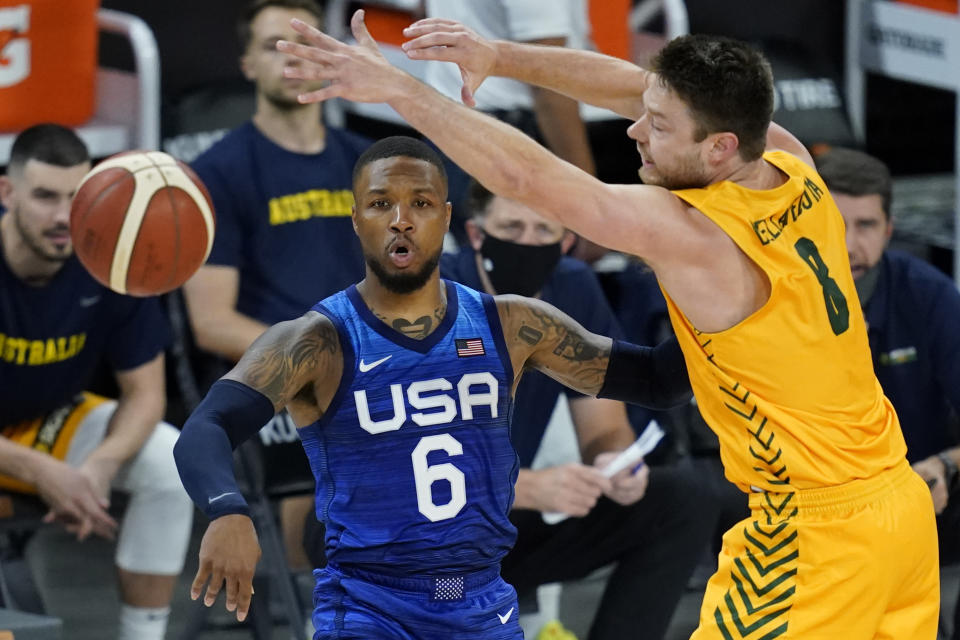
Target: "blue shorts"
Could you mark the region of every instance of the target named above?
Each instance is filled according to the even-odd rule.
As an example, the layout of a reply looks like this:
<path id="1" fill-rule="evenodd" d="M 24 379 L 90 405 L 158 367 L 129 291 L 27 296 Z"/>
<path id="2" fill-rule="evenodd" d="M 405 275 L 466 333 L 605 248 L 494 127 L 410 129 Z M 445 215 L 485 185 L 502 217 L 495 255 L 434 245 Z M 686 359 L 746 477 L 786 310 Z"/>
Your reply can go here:
<path id="1" fill-rule="evenodd" d="M 397 577 L 329 566 L 314 571 L 315 578 L 313 622 L 316 630 L 315 640 L 523 640 L 523 633 L 518 622 L 518 605 L 516 591 L 499 576 L 499 567 L 461 576 L 427 577 Z"/>

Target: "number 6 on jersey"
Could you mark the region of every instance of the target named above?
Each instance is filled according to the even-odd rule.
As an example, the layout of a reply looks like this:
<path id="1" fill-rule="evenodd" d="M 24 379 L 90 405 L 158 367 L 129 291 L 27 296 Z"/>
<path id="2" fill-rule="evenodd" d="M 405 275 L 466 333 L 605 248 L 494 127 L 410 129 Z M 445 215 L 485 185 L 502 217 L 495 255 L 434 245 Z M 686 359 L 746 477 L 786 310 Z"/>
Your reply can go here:
<path id="1" fill-rule="evenodd" d="M 419 511 L 432 522 L 449 519 L 457 515 L 466 504 L 465 476 L 457 467 L 450 463 L 430 465 L 426 462 L 430 452 L 441 450 L 452 456 L 458 456 L 463 454 L 462 445 L 448 433 L 423 437 L 411 453 Z M 442 505 L 434 504 L 432 490 L 433 483 L 439 480 L 449 481 L 451 496 L 450 501 Z"/>

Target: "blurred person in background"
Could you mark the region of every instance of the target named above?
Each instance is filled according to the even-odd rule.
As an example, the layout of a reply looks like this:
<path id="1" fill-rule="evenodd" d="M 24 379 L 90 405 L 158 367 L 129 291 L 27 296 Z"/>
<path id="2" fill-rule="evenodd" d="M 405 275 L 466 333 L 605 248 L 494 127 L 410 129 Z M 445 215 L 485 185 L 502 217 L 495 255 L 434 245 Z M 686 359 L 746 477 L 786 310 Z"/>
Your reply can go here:
<path id="1" fill-rule="evenodd" d="M 876 375 L 898 415 L 907 445 L 907 459 L 930 487 L 937 516 L 941 565 L 960 562 L 960 497 L 957 493 L 960 446 L 957 419 L 960 408 L 960 294 L 951 278 L 918 257 L 888 248 L 894 225 L 891 215 L 892 181 L 888 167 L 877 158 L 853 149 L 833 148 L 816 157 L 817 168 L 833 196 L 846 224 L 846 243 L 857 292 L 865 316 Z M 953 639 L 960 639 L 960 608 L 955 610 Z"/>
<path id="2" fill-rule="evenodd" d="M 40 124 L 21 132 L 14 140 L 6 176 L 0 177 L 0 201 L 6 211 L 0 218 L 0 342 L 0 489 L 38 495 L 51 509 L 44 520 L 61 524 L 81 541 L 92 534 L 111 539 L 118 533 L 115 559 L 121 599 L 118 639 L 123 640 L 163 640 L 175 582 L 183 567 L 194 510 L 178 476 L 172 453 L 179 431 L 162 420 L 165 410 L 164 351 L 169 333 L 157 299 L 118 295 L 93 279 L 74 255 L 69 229 L 70 207 L 79 184 L 91 167 L 88 149 L 72 130 L 53 124 Z M 85 391 L 103 358 L 112 369 L 120 392 L 115 401 Z M 131 495 L 120 528 L 108 512 L 111 488 Z"/>

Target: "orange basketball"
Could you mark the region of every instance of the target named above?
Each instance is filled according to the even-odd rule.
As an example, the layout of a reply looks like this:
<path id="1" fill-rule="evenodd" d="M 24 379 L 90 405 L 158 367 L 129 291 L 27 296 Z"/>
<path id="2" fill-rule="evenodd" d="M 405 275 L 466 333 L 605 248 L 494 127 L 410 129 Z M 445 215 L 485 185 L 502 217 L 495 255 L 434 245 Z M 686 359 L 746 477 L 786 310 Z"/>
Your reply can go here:
<path id="1" fill-rule="evenodd" d="M 118 293 L 140 296 L 158 295 L 179 287 L 204 263 L 212 246 L 215 224 L 213 206 L 205 186 L 188 166 L 165 153 L 132 151 L 111 156 L 94 167 L 82 180 L 72 203 L 70 229 L 74 249 L 80 261 L 96 280 Z"/>

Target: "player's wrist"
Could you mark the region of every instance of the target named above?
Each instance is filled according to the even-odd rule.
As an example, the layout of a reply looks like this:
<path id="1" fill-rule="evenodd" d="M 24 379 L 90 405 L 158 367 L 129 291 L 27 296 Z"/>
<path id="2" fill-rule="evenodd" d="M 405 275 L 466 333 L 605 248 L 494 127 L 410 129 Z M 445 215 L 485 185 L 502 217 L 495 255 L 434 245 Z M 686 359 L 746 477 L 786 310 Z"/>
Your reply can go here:
<path id="1" fill-rule="evenodd" d="M 419 104 L 429 99 L 429 95 L 436 92 L 430 87 L 402 70 L 397 69 L 396 77 L 392 84 L 395 88 L 395 94 L 385 101 L 403 116 L 403 109 L 408 108 L 408 105 Z"/>

